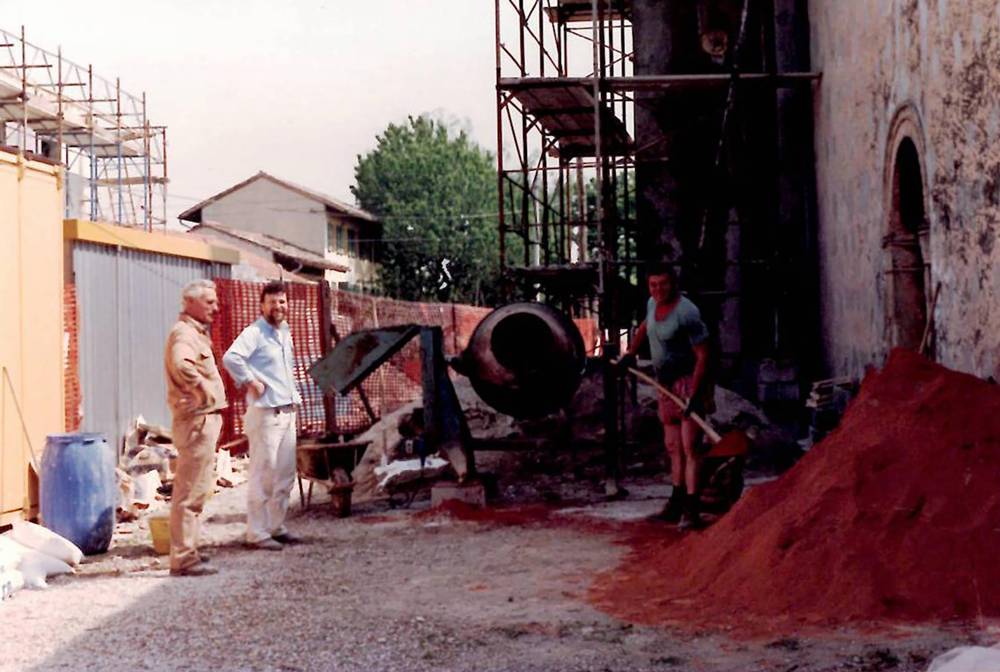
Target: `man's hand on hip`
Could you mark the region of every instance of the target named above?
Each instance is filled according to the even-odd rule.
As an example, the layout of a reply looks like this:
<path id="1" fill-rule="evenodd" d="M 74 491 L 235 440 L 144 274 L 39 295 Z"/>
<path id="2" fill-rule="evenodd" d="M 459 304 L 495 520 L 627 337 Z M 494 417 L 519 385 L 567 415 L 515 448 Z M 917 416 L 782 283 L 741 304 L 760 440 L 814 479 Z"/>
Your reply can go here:
<path id="1" fill-rule="evenodd" d="M 259 399 L 264 393 L 266 388 L 262 382 L 253 379 L 247 386 L 249 394 L 253 400 Z"/>
<path id="2" fill-rule="evenodd" d="M 180 398 L 177 403 L 178 410 L 182 411 L 184 413 L 193 413 L 198 407 L 198 400 L 190 394 L 188 394 Z"/>

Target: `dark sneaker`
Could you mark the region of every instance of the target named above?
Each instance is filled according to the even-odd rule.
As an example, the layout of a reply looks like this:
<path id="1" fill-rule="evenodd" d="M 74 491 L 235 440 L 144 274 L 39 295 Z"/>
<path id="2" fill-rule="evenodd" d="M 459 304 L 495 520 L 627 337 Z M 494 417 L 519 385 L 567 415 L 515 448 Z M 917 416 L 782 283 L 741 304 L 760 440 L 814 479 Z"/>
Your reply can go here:
<path id="1" fill-rule="evenodd" d="M 172 569 L 170 571 L 170 576 L 204 576 L 218 574 L 218 569 L 200 563 L 185 568 L 176 570 Z"/>
<path id="2" fill-rule="evenodd" d="M 272 538 L 268 538 L 257 542 L 248 542 L 246 545 L 248 548 L 258 550 L 279 551 L 283 550 L 284 547 L 282 543 Z"/>
<path id="3" fill-rule="evenodd" d="M 612 501 L 626 498 L 629 494 L 628 490 L 622 486 L 620 484 L 617 479 L 609 478 L 604 483 L 605 496 L 607 499 Z"/>
<path id="4" fill-rule="evenodd" d="M 305 541 L 300 537 L 287 532 L 285 533 L 271 536 L 273 540 L 281 544 L 290 545 L 302 544 Z"/>

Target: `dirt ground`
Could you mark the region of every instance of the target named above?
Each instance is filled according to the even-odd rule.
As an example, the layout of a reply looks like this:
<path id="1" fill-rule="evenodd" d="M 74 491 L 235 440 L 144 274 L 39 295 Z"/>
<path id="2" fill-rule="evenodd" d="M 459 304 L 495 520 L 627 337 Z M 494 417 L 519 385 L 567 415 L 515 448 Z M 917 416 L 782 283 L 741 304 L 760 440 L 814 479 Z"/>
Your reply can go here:
<path id="1" fill-rule="evenodd" d="M 136 525 L 121 526 L 111 553 L 88 559 L 76 575 L 54 579 L 47 591 L 22 591 L 0 606 L 0 632 L 4 633 L 0 670 L 235 670 L 564 671 L 764 671 L 787 672 L 925 670 L 930 659 L 955 645 L 996 640 L 996 632 L 916 626 L 869 634 L 843 629 L 818 635 L 790 632 L 768 640 L 747 640 L 734 633 L 667 631 L 624 623 L 597 611 L 586 599 L 594 574 L 614 567 L 625 551 L 621 532 L 661 507 L 669 488 L 656 477 L 640 477 L 628 482 L 628 500 L 602 503 L 594 483 L 557 481 L 501 485 L 501 499 L 536 497 L 536 508 L 547 506 L 545 521 L 516 514 L 492 521 L 469 521 L 428 510 L 426 497 L 402 511 L 380 503 L 364 504 L 349 519 L 335 519 L 321 502 L 302 512 L 295 492 L 290 528 L 309 542 L 277 552 L 249 551 L 241 546 L 244 488 L 224 489 L 210 501 L 202 533 L 219 575 L 196 578 L 172 578 L 149 544 L 148 531 Z"/>

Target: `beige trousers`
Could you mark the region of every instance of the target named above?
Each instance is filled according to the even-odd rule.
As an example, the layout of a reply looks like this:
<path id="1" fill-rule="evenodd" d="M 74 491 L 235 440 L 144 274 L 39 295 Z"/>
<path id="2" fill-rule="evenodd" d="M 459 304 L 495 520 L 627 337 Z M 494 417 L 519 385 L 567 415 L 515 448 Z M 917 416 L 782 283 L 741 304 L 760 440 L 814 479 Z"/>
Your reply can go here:
<path id="1" fill-rule="evenodd" d="M 174 477 L 170 518 L 171 549 L 170 554 L 170 570 L 181 570 L 201 562 L 197 548 L 199 532 L 199 517 L 215 485 L 215 450 L 222 427 L 222 416 L 218 412 L 189 418 L 175 419 L 172 426 L 174 445 L 178 452 L 177 467 Z"/>
<path id="2" fill-rule="evenodd" d="M 272 409 L 250 406 L 245 415 L 244 429 L 248 439 L 250 460 L 247 493 L 247 521 L 246 542 L 253 544 L 287 532 L 285 521 L 289 504 L 289 499 L 296 476 L 296 412 L 276 412 Z"/>

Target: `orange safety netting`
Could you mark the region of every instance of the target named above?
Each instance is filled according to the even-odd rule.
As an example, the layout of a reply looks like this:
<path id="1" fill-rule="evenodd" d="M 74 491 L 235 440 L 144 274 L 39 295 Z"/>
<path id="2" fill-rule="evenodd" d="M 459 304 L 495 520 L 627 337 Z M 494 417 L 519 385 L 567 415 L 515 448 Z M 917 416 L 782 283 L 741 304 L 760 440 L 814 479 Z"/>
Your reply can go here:
<path id="1" fill-rule="evenodd" d="M 298 416 L 298 430 L 300 434 L 319 434 L 325 432 L 325 415 L 323 407 L 323 395 L 306 371 L 321 356 L 320 323 L 317 313 L 318 297 L 317 286 L 300 283 L 289 283 L 287 287 L 289 304 L 288 320 L 295 348 L 293 369 L 303 400 Z M 229 406 L 224 413 L 222 444 L 237 439 L 243 432 L 243 418 L 246 408 L 244 395 L 221 365 L 222 355 L 244 328 L 259 317 L 260 293 L 265 283 L 219 279 L 215 279 L 221 312 L 215 319 L 212 329 L 213 344 L 225 384 Z"/>
<path id="2" fill-rule="evenodd" d="M 476 326 L 491 309 L 463 305 L 407 302 L 333 290 L 331 294 L 331 319 L 339 337 L 357 330 L 407 324 L 442 327 L 444 334 L 445 351 L 456 355 L 466 344 Z M 322 356 L 318 285 L 290 283 L 288 293 L 290 306 L 288 319 L 295 347 L 294 372 L 304 401 L 298 416 L 299 435 L 326 434 L 327 426 L 324 396 L 308 374 L 309 367 Z M 420 349 L 418 339 L 414 339 L 369 377 L 361 386 L 374 416 L 379 417 L 419 397 L 421 393 Z M 258 317 L 261 283 L 224 279 L 216 279 L 221 311 L 212 329 L 217 359 L 245 327 Z M 331 407 L 335 416 L 331 426 L 336 434 L 357 434 L 373 424 L 359 391 L 355 390 L 344 396 L 334 395 Z M 224 371 L 230 408 L 226 410 L 222 444 L 236 440 L 243 432 L 242 416 L 245 411 L 245 399 Z"/>
<path id="3" fill-rule="evenodd" d="M 64 393 L 65 432 L 74 432 L 79 429 L 81 422 L 81 390 L 79 372 L 79 336 L 78 309 L 75 285 L 70 283 L 64 286 L 63 316 L 65 341 L 64 352 Z"/>

